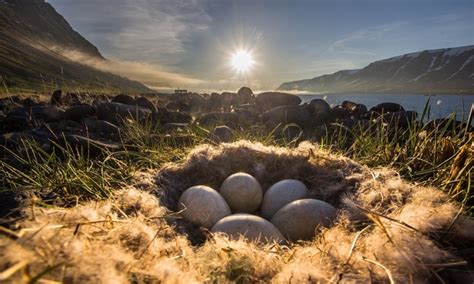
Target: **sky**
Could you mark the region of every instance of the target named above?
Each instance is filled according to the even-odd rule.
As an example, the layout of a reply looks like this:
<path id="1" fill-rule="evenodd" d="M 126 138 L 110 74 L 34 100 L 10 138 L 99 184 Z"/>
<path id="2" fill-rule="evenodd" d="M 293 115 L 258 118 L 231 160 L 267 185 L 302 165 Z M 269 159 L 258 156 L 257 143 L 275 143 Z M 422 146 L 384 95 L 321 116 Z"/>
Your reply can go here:
<path id="1" fill-rule="evenodd" d="M 340 0 L 133 0 L 47 0 L 71 25 L 74 29 L 99 48 L 103 56 L 126 66 L 142 67 L 156 76 L 146 82 L 148 86 L 159 88 L 187 88 L 195 90 L 233 90 L 245 84 L 255 90 L 275 90 L 281 83 L 294 80 L 311 78 L 341 70 L 361 68 L 374 61 L 416 51 L 474 44 L 474 0 L 360 0 L 356 1 Z M 243 49 L 249 51 L 255 63 L 248 72 L 237 72 L 230 64 L 233 53 Z"/>

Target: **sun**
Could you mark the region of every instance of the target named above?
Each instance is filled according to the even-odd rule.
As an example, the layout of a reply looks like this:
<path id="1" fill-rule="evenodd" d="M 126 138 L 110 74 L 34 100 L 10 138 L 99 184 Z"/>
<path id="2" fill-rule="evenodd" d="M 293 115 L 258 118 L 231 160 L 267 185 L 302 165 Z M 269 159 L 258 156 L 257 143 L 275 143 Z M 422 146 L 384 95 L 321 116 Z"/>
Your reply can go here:
<path id="1" fill-rule="evenodd" d="M 237 72 L 242 73 L 248 72 L 253 66 L 255 63 L 252 53 L 248 51 L 244 50 L 239 50 L 235 52 L 234 52 L 231 57 L 231 64 L 232 68 L 236 70 Z"/>

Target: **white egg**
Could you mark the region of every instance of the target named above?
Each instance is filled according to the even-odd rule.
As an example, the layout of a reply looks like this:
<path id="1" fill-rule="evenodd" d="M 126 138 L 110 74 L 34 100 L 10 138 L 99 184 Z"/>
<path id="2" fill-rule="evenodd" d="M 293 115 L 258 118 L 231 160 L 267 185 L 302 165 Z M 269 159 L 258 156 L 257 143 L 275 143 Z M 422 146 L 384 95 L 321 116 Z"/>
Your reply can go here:
<path id="1" fill-rule="evenodd" d="M 287 204 L 296 200 L 302 199 L 308 197 L 309 191 L 305 184 L 300 181 L 292 179 L 286 179 L 278 182 L 274 184 L 265 192 L 262 203 L 261 208 L 261 215 L 265 218 L 269 219 L 281 208 Z"/>
<path id="2" fill-rule="evenodd" d="M 314 237 L 316 228 L 320 226 L 329 227 L 336 217 L 336 208 L 329 204 L 323 201 L 315 199 L 300 199 L 292 202 L 286 205 L 276 212 L 271 219 L 271 221 L 280 231 L 284 236 L 293 241 L 300 240 L 309 240 Z"/>
<path id="3" fill-rule="evenodd" d="M 219 220 L 231 214 L 230 209 L 223 197 L 215 190 L 207 186 L 199 185 L 188 188 L 181 196 L 178 202 L 178 209 L 183 217 L 185 219 L 206 228 L 210 228 Z"/>
<path id="4" fill-rule="evenodd" d="M 268 221 L 258 216 L 244 213 L 240 213 L 238 214 L 230 215 L 220 220 L 212 227 L 211 232 L 215 233 L 219 232 L 227 234 L 232 239 L 238 239 L 241 235 L 246 237 L 247 239 L 263 243 L 273 242 L 284 243 L 285 239 L 276 227 Z"/>
<path id="5" fill-rule="evenodd" d="M 260 185 L 258 181 L 252 176 L 246 173 L 235 173 L 227 178 L 223 183 L 220 188 L 220 192 L 229 205 L 233 213 L 252 213 L 256 211 L 260 205 L 262 198 L 262 190 Z"/>

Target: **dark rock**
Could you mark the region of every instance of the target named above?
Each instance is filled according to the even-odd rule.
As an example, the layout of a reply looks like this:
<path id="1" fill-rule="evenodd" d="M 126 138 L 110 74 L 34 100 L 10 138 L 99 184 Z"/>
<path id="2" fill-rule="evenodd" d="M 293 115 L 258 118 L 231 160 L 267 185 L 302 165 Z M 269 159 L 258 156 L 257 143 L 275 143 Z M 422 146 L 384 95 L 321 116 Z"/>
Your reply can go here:
<path id="1" fill-rule="evenodd" d="M 242 119 L 237 113 L 227 112 L 212 112 L 214 113 L 209 113 L 204 115 L 200 117 L 197 121 L 200 125 L 208 127 L 214 127 L 218 125 L 226 125 L 235 128 L 240 126 Z"/>
<path id="2" fill-rule="evenodd" d="M 388 113 L 401 112 L 405 111 L 405 110 L 401 105 L 396 103 L 392 103 L 388 102 L 389 103 L 382 103 L 375 106 L 370 109 L 371 112 L 375 112 L 380 114 L 384 113 Z"/>
<path id="3" fill-rule="evenodd" d="M 181 112 L 169 111 L 167 109 L 163 108 L 158 108 L 157 112 L 153 114 L 153 120 L 159 122 L 163 125 L 163 124 L 174 123 L 188 123 L 188 124 L 192 122 L 192 117 L 189 115 Z"/>
<path id="4" fill-rule="evenodd" d="M 412 111 L 400 111 L 402 112 L 387 113 L 380 116 L 379 119 L 381 119 L 386 123 L 392 128 L 397 127 L 406 129 L 416 121 L 418 115 L 416 112 Z"/>
<path id="5" fill-rule="evenodd" d="M 120 137 L 120 128 L 114 124 L 111 123 L 107 121 L 102 120 L 98 120 L 94 118 L 87 118 L 83 120 L 84 129 L 86 133 L 91 133 L 96 137 L 97 137 L 114 140 L 118 140 Z"/>
<path id="6" fill-rule="evenodd" d="M 315 121 L 315 125 L 321 125 L 326 123 L 330 121 L 331 119 L 331 108 L 329 104 L 324 100 L 320 99 L 313 99 L 308 103 L 304 105 L 307 110 L 313 115 Z"/>
<path id="7" fill-rule="evenodd" d="M 98 119 L 107 121 L 115 124 L 119 122 L 126 118 L 132 118 L 140 121 L 148 119 L 151 115 L 152 112 L 149 110 L 138 106 L 130 105 L 114 102 L 108 103 L 102 103 L 97 106 L 97 115 Z"/>
<path id="8" fill-rule="evenodd" d="M 96 108 L 90 105 L 86 104 L 80 104 L 82 105 L 77 105 L 73 106 L 65 111 L 64 116 L 65 119 L 67 120 L 80 121 L 84 118 L 94 116 L 96 112 Z"/>
<path id="9" fill-rule="evenodd" d="M 301 99 L 298 96 L 285 93 L 275 92 L 265 92 L 257 95 L 255 102 L 260 111 L 264 111 L 272 109 L 276 107 L 281 106 L 298 105 L 301 103 Z"/>
<path id="10" fill-rule="evenodd" d="M 62 105 L 63 103 L 62 90 L 56 90 L 52 93 L 51 98 L 51 104 L 54 105 Z"/>
<path id="11" fill-rule="evenodd" d="M 251 103 L 254 97 L 251 89 L 247 87 L 242 87 L 238 90 L 237 94 L 238 100 L 240 104 L 246 104 Z"/>
<path id="12" fill-rule="evenodd" d="M 233 130 L 227 126 L 226 125 L 223 125 L 215 127 L 211 134 L 211 137 L 214 141 L 219 142 L 230 142 L 232 141 L 234 137 Z"/>
<path id="13" fill-rule="evenodd" d="M 185 112 L 189 112 L 191 111 L 191 107 L 186 103 L 181 101 L 172 101 L 167 104 L 166 105 L 166 109 L 173 111 Z"/>
<path id="14" fill-rule="evenodd" d="M 134 100 L 133 105 L 139 106 L 149 110 L 153 112 L 157 112 L 155 111 L 157 110 L 155 106 L 150 100 L 145 97 L 142 96 Z"/>
<path id="15" fill-rule="evenodd" d="M 463 130 L 465 129 L 467 125 L 466 124 L 456 120 L 448 118 L 443 118 L 439 119 L 435 119 L 430 121 L 425 125 L 425 129 L 429 131 L 440 131 L 453 132 Z M 469 130 L 472 128 L 470 127 L 467 129 Z"/>
<path id="16" fill-rule="evenodd" d="M 344 119 L 351 118 L 352 114 L 351 111 L 341 105 L 340 105 L 333 107 L 331 111 L 331 117 L 332 117 L 337 120 L 342 120 Z"/>
<path id="17" fill-rule="evenodd" d="M 112 98 L 111 102 L 119 103 L 129 105 L 133 105 L 135 101 L 135 99 L 129 95 L 124 94 L 120 94 Z"/>
<path id="18" fill-rule="evenodd" d="M 284 126 L 288 124 L 296 124 L 303 129 L 312 127 L 315 124 L 314 119 L 310 112 L 303 106 L 294 105 L 292 106 L 283 106 L 277 107 L 266 112 L 261 115 L 261 121 L 269 127 L 273 128 L 279 125 Z"/>
<path id="19" fill-rule="evenodd" d="M 25 107 L 13 110 L 8 113 L 5 119 L 5 126 L 8 130 L 13 131 L 21 130 L 39 125 L 43 122 L 47 122 L 58 121 L 64 119 L 64 111 L 59 108 L 55 106 L 43 107 L 45 106 L 34 106 L 32 107 Z"/>

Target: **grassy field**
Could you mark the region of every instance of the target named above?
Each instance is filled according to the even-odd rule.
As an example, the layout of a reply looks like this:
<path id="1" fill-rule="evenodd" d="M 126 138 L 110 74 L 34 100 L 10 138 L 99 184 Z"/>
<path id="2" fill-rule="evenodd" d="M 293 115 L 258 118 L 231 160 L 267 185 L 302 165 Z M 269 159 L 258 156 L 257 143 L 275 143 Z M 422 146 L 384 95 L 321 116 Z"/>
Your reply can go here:
<path id="1" fill-rule="evenodd" d="M 154 197 L 133 190 L 128 193 L 123 191 L 144 177 L 152 181 L 147 185 L 153 187 L 155 173 L 167 165 L 185 163 L 189 153 L 200 144 L 219 145 L 210 135 L 210 130 L 193 124 L 189 129 L 169 134 L 156 124 L 127 120 L 121 134 L 126 151 L 106 152 L 102 157 L 91 159 L 87 152 L 79 152 L 67 146 L 58 145 L 52 153 L 29 141 L 25 141 L 16 149 L 1 148 L 0 166 L 2 191 L 24 192 L 33 197 L 23 209 L 27 211 L 28 221 L 22 221 L 23 232 L 1 228 L 0 244 L 6 248 L 2 255 L 9 261 L 1 264 L 0 279 L 22 279 L 26 282 L 49 281 L 64 281 L 64 275 L 59 270 L 84 265 L 74 273 L 89 275 L 97 264 L 104 270 L 101 275 L 90 276 L 93 281 L 109 280 L 138 282 L 157 281 L 183 282 L 190 277 L 200 282 L 238 282 L 243 283 L 277 281 L 286 282 L 299 281 L 301 275 L 285 271 L 296 265 L 301 273 L 314 270 L 315 262 L 302 262 L 306 257 L 329 250 L 328 243 L 320 244 L 321 240 L 287 246 L 268 245 L 264 247 L 242 241 L 231 241 L 212 236 L 205 245 L 194 246 L 162 220 L 174 214 L 163 207 L 158 207 Z M 423 197 L 430 206 L 444 206 L 438 201 L 459 203 L 463 216 L 473 215 L 472 181 L 474 162 L 474 135 L 465 129 L 449 129 L 449 124 L 433 130 L 415 123 L 407 129 L 392 127 L 388 128 L 377 122 L 370 126 L 349 129 L 337 124 L 321 130 L 322 134 L 311 142 L 323 157 L 347 157 L 371 169 L 390 168 L 425 192 L 424 186 L 439 188 L 447 194 L 448 200 L 435 194 L 433 199 Z M 302 138 L 275 138 L 272 131 L 257 126 L 235 131 L 233 141 L 247 140 L 256 143 L 292 150 L 297 148 Z M 336 271 L 362 271 L 356 262 L 348 269 L 355 243 L 362 233 L 373 230 L 372 237 L 391 239 L 386 230 L 390 231 L 395 242 L 397 234 L 378 216 L 369 214 L 373 223 L 358 233 L 343 235 L 351 247 L 348 261 L 333 259 L 338 265 Z M 394 268 L 381 264 L 382 260 L 370 259 L 362 261 L 375 266 L 373 278 L 389 282 L 406 279 Z M 125 276 L 107 270 L 112 266 L 123 265 L 115 261 L 114 253 L 121 255 L 112 244 L 127 242 L 127 248 L 137 247 L 133 257 L 122 269 Z M 71 248 L 64 252 L 54 243 L 80 234 L 79 230 L 88 240 L 82 255 Z M 125 217 L 116 221 L 115 217 L 94 218 L 89 216 L 102 216 L 100 212 L 113 207 Z M 441 264 L 437 269 L 427 269 L 429 277 L 443 277 L 443 269 L 455 266 L 454 262 Z M 63 229 L 56 235 L 44 232 L 51 224 Z M 401 249 L 394 243 L 387 256 L 397 260 L 394 254 Z M 162 266 L 157 273 L 148 272 L 156 261 Z M 126 238 L 115 233 L 126 227 Z M 100 257 L 94 254 L 104 246 L 107 248 Z M 406 260 L 413 269 L 422 269 L 410 260 Z M 432 254 L 431 250 L 420 247 L 420 253 Z M 424 256 L 402 255 L 402 260 Z M 47 264 L 41 263 L 36 254 L 43 255 Z M 36 259 L 29 262 L 20 262 L 24 253 L 26 259 Z M 90 262 L 77 261 L 82 257 L 91 258 Z M 440 243 L 446 242 L 440 237 L 435 239 Z M 324 236 L 331 236 L 339 227 Z M 36 238 L 38 233 L 44 243 Z M 66 212 L 62 219 L 57 216 Z M 79 282 L 86 280 L 78 276 Z M 19 256 L 13 257 L 15 250 Z"/>

